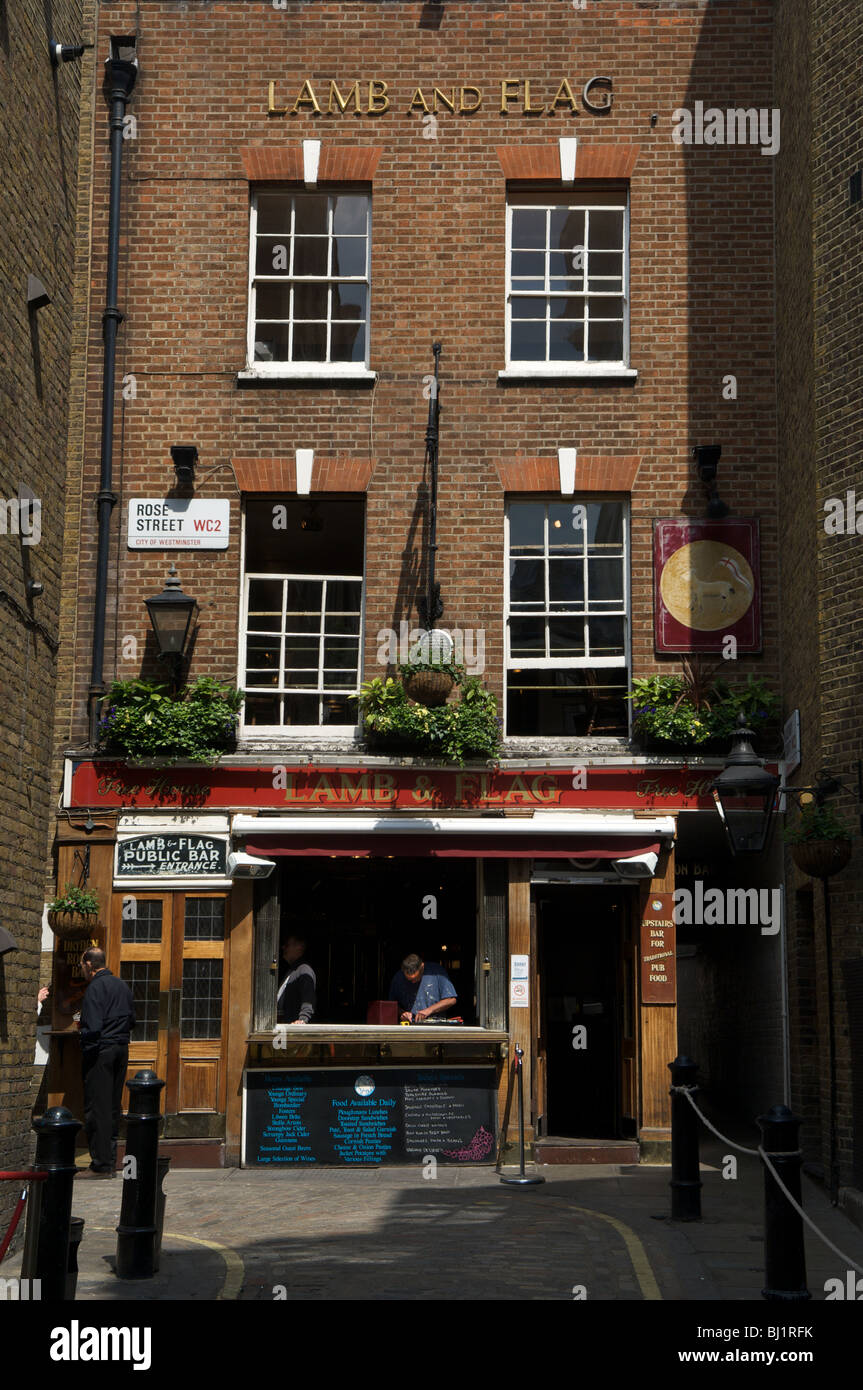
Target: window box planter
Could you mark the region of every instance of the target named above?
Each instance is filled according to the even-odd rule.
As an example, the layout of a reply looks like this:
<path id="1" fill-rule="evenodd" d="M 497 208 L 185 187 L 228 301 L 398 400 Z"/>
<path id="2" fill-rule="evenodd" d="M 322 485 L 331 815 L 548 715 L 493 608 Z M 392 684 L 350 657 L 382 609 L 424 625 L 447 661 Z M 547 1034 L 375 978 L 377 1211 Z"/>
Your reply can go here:
<path id="1" fill-rule="evenodd" d="M 172 696 L 163 685 L 137 680 L 115 683 L 103 701 L 103 713 L 99 723 L 99 751 L 122 758 L 139 766 L 167 766 L 180 760 L 213 764 L 221 754 L 235 749 L 238 712 L 243 700 L 243 692 L 205 676 Z"/>

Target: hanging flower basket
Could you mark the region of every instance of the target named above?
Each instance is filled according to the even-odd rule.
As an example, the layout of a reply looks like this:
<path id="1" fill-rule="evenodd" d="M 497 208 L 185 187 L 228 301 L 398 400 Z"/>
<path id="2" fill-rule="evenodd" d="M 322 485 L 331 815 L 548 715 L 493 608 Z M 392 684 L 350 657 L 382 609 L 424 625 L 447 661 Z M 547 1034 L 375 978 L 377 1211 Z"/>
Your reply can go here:
<path id="1" fill-rule="evenodd" d="M 852 851 L 852 841 L 846 838 L 819 839 L 802 840 L 791 845 L 791 851 L 794 862 L 804 873 L 812 877 L 827 878 L 841 871 L 849 862 Z"/>
<path id="2" fill-rule="evenodd" d="M 87 940 L 96 935 L 100 925 L 98 912 L 92 913 L 86 913 L 57 910 L 48 910 L 48 922 L 57 937 L 64 940 L 82 938 Z"/>
<path id="3" fill-rule="evenodd" d="M 407 676 L 403 682 L 405 692 L 410 699 L 427 707 L 436 707 L 445 704 L 448 696 L 455 682 L 453 677 L 445 671 L 420 671 Z"/>

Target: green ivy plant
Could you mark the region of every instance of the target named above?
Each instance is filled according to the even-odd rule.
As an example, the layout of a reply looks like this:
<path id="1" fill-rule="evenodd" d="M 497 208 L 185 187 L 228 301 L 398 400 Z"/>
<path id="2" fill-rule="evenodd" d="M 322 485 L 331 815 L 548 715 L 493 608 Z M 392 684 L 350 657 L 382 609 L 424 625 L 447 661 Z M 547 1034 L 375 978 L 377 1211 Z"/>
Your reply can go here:
<path id="1" fill-rule="evenodd" d="M 399 678 L 374 678 L 362 685 L 359 694 L 351 697 L 358 700 L 366 735 L 376 746 L 420 754 L 427 753 L 438 759 L 462 766 L 466 759 L 495 759 L 499 753 L 502 721 L 498 718 L 495 699 L 478 677 L 462 679 L 459 701 L 432 708 L 409 701 Z"/>
<path id="2" fill-rule="evenodd" d="M 631 694 L 627 697 L 632 701 L 634 714 L 633 732 L 638 737 L 672 745 L 695 748 L 710 742 L 728 742 L 737 729 L 738 717 L 742 712 L 748 726 L 757 734 L 774 730 L 778 712 L 778 698 L 768 687 L 764 680 L 750 675 L 746 681 L 732 685 L 720 677 L 706 683 L 701 672 L 693 675 L 690 667 L 684 675 L 660 675 L 634 680 Z"/>
<path id="3" fill-rule="evenodd" d="M 68 883 L 63 893 L 57 896 L 48 903 L 48 909 L 55 912 L 70 914 L 74 913 L 87 915 L 96 914 L 99 909 L 98 895 L 93 891 Z"/>
<path id="4" fill-rule="evenodd" d="M 98 725 L 98 744 L 100 751 L 118 754 L 130 759 L 159 757 L 174 763 L 181 759 L 212 764 L 225 749 L 232 746 L 235 738 L 237 718 L 244 696 L 242 691 L 209 677 L 203 677 L 173 695 L 162 685 L 137 679 L 115 683 L 103 700 L 103 713 Z"/>
<path id="5" fill-rule="evenodd" d="M 805 804 L 801 809 L 798 819 L 784 830 L 783 836 L 786 843 L 793 844 L 815 841 L 850 839 L 853 834 L 848 824 L 829 807 L 812 801 Z"/>

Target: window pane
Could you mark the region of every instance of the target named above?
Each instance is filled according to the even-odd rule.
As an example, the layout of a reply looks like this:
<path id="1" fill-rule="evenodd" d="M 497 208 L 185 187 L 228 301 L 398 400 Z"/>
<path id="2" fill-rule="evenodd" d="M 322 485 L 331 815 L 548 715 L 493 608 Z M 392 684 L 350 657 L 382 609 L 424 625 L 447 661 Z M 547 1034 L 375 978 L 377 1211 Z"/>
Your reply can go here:
<path id="1" fill-rule="evenodd" d="M 591 253 L 588 268 L 590 277 L 610 277 L 621 278 L 623 271 L 623 258 L 622 253 L 607 253 L 603 254 Z M 604 287 L 599 284 L 595 287 L 600 290 Z M 609 288 L 616 288 L 616 286 L 609 286 Z"/>
<path id="2" fill-rule="evenodd" d="M 582 321 L 568 321 L 560 319 L 551 321 L 549 328 L 549 360 L 554 361 L 584 361 L 584 326 Z"/>
<path id="3" fill-rule="evenodd" d="M 519 321 L 512 324 L 512 337 L 511 356 L 514 361 L 546 361 L 546 324 L 527 321 Z"/>
<path id="4" fill-rule="evenodd" d="M 187 940 L 225 940 L 225 898 L 198 898 L 186 897 L 184 911 L 184 935 Z"/>
<path id="5" fill-rule="evenodd" d="M 336 237 L 333 244 L 332 274 L 351 277 L 366 276 L 366 260 L 367 242 L 365 238 L 347 237 Z"/>
<path id="6" fill-rule="evenodd" d="M 335 671 L 352 670 L 355 675 L 357 667 L 359 642 L 358 638 L 354 639 L 338 637 L 324 639 L 324 658 L 325 684 L 329 683 L 326 678 Z M 338 680 L 336 684 L 342 685 L 344 681 Z"/>
<path id="7" fill-rule="evenodd" d="M 289 361 L 290 325 L 265 324 L 257 323 L 255 329 L 255 361 Z"/>
<path id="8" fill-rule="evenodd" d="M 223 961 L 215 959 L 184 960 L 181 992 L 180 1039 L 218 1039 L 221 1034 Z"/>
<path id="9" fill-rule="evenodd" d="M 366 234 L 367 226 L 368 198 L 362 195 L 342 194 L 334 196 L 333 233 L 338 234 Z"/>
<path id="10" fill-rule="evenodd" d="M 161 900 L 139 899 L 133 896 L 123 902 L 121 938 L 123 942 L 160 942 L 162 937 L 163 905 Z"/>
<path id="11" fill-rule="evenodd" d="M 604 319 L 620 320 L 623 312 L 623 303 L 621 297 L 592 297 L 588 301 L 589 320 Z"/>
<path id="12" fill-rule="evenodd" d="M 589 619 L 589 631 L 590 653 L 592 657 L 608 657 L 625 655 L 625 631 L 623 618 L 603 617 Z"/>
<path id="13" fill-rule="evenodd" d="M 256 317 L 261 320 L 288 320 L 290 316 L 290 283 L 281 284 L 263 281 L 256 285 Z"/>
<path id="14" fill-rule="evenodd" d="M 556 555 L 579 554 L 583 553 L 584 526 L 572 524 L 581 522 L 581 516 L 575 504 L 563 503 L 549 504 L 549 552 Z"/>
<path id="15" fill-rule="evenodd" d="M 308 579 L 289 579 L 288 584 L 288 613 L 313 613 L 320 614 L 322 605 L 322 595 L 323 589 L 322 580 Z"/>
<path id="16" fill-rule="evenodd" d="M 326 360 L 327 327 L 325 323 L 319 324 L 295 324 L 293 335 L 293 360 L 322 362 Z"/>
<path id="17" fill-rule="evenodd" d="M 249 636 L 247 640 L 246 673 L 246 680 L 249 685 L 258 687 L 277 686 L 279 682 L 280 645 L 278 641 L 272 642 L 264 637 Z"/>
<path id="18" fill-rule="evenodd" d="M 589 344 L 588 361 L 620 361 L 623 357 L 623 322 L 613 323 L 608 321 L 589 325 Z"/>
<path id="19" fill-rule="evenodd" d="M 546 213 L 544 209 L 514 209 L 512 213 L 512 248 L 544 248 L 546 244 Z"/>
<path id="20" fill-rule="evenodd" d="M 589 216 L 589 250 L 618 249 L 623 248 L 623 234 L 624 218 L 623 211 L 609 210 L 598 211 L 592 209 Z"/>
<path id="21" fill-rule="evenodd" d="M 276 233 L 287 237 L 291 230 L 291 195 L 279 192 L 262 192 L 257 194 L 257 229 L 259 233 Z"/>
<path id="22" fill-rule="evenodd" d="M 510 536 L 510 550 L 513 555 L 526 548 L 543 548 L 545 506 L 541 503 L 514 503 L 509 510 Z"/>
<path id="23" fill-rule="evenodd" d="M 513 658 L 545 657 L 545 620 L 530 618 L 512 618 L 510 624 L 510 653 Z"/>
<path id="24" fill-rule="evenodd" d="M 251 580 L 249 586 L 248 613 L 248 627 L 250 631 L 268 632 L 281 630 L 282 622 L 281 617 L 283 586 L 281 580 Z"/>
<path id="25" fill-rule="evenodd" d="M 545 273 L 545 253 L 515 251 L 512 256 L 512 276 L 513 280 L 526 277 L 535 278 L 544 283 Z"/>
<path id="26" fill-rule="evenodd" d="M 509 671 L 507 685 L 507 734 L 513 736 L 542 734 L 551 737 L 603 734 L 609 736 L 625 736 L 628 730 L 626 669 L 620 668 L 588 668 Z"/>
<path id="27" fill-rule="evenodd" d="M 290 695 L 285 697 L 284 704 L 284 722 L 286 726 L 301 725 L 314 726 L 318 724 L 319 714 L 319 698 L 315 695 Z"/>
<path id="28" fill-rule="evenodd" d="M 589 558 L 588 563 L 588 580 L 591 605 L 607 602 L 612 602 L 619 606 L 623 603 L 623 568 L 621 562 L 615 559 L 597 559 Z"/>
<path id="29" fill-rule="evenodd" d="M 552 249 L 568 252 L 570 269 L 572 267 L 572 256 L 578 249 L 583 250 L 585 246 L 585 212 L 579 209 L 557 208 L 551 211 L 551 221 L 550 244 Z"/>
<path id="30" fill-rule="evenodd" d="M 295 196 L 295 234 L 300 235 L 326 235 L 328 231 L 328 200 L 327 195 L 317 194 Z"/>
<path id="31" fill-rule="evenodd" d="M 332 315 L 333 319 L 348 320 L 366 319 L 367 315 L 367 290 L 364 285 L 339 283 L 332 287 Z"/>
<path id="32" fill-rule="evenodd" d="M 584 620 L 553 617 L 549 621 L 549 656 L 561 658 L 576 658 L 585 656 L 584 627 Z"/>
<path id="33" fill-rule="evenodd" d="M 328 289 L 326 285 L 315 285 L 299 283 L 294 286 L 294 316 L 296 320 L 326 320 L 328 311 Z"/>
<path id="34" fill-rule="evenodd" d="M 552 559 L 549 563 L 549 596 L 551 606 L 565 606 L 581 609 L 584 605 L 584 589 L 583 566 L 581 559 Z"/>
<path id="35" fill-rule="evenodd" d="M 321 724 L 337 724 L 353 726 L 357 725 L 357 705 L 355 701 L 349 701 L 346 697 L 327 694 L 323 700 Z"/>
<path id="36" fill-rule="evenodd" d="M 329 242 L 327 238 L 295 237 L 294 245 L 293 274 L 297 276 L 326 276 L 328 272 L 328 260 Z"/>
<path id="37" fill-rule="evenodd" d="M 365 362 L 365 323 L 333 323 L 331 330 L 331 362 Z"/>
<path id="38" fill-rule="evenodd" d="M 511 602 L 513 606 L 528 604 L 543 607 L 545 602 L 544 583 L 544 562 L 538 559 L 517 559 L 510 562 L 510 588 Z"/>
<path id="39" fill-rule="evenodd" d="M 549 299 L 551 317 L 555 318 L 581 320 L 584 316 L 586 299 L 581 296 L 571 296 L 555 295 Z"/>
<path id="40" fill-rule="evenodd" d="M 546 298 L 519 296 L 512 296 L 512 317 L 520 319 L 534 319 L 545 320 L 546 312 L 548 302 Z"/>
<path id="41" fill-rule="evenodd" d="M 329 580 L 327 586 L 327 597 L 326 604 L 328 613 L 340 612 L 359 613 L 361 602 L 361 586 L 358 582 L 337 580 Z"/>
<path id="42" fill-rule="evenodd" d="M 288 275 L 290 268 L 290 238 L 286 236 L 265 236 L 257 239 L 255 271 L 258 275 Z"/>
<path id="43" fill-rule="evenodd" d="M 121 961 L 119 975 L 131 988 L 135 1008 L 136 1022 L 129 1037 L 132 1042 L 155 1041 L 158 1035 L 160 966 L 159 962 Z"/>
<path id="44" fill-rule="evenodd" d="M 603 502 L 598 504 L 588 504 L 587 511 L 588 545 L 590 553 L 601 547 L 614 546 L 622 555 L 623 533 L 623 505 L 617 502 Z"/>
<path id="45" fill-rule="evenodd" d="M 278 698 L 247 697 L 244 703 L 244 711 L 243 716 L 245 725 L 264 725 L 271 726 L 280 724 L 280 702 Z"/>

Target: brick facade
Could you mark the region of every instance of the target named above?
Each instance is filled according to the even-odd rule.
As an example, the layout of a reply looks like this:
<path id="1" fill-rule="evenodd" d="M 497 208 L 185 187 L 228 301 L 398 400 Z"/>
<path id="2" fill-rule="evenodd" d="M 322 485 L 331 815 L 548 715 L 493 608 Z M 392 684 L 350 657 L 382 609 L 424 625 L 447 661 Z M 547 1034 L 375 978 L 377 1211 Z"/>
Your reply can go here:
<path id="1" fill-rule="evenodd" d="M 34 1098 L 34 1058 L 37 993 L 48 974 L 40 975 L 43 896 L 42 868 L 49 814 L 54 800 L 50 783 L 53 707 L 60 598 L 68 375 L 73 312 L 72 284 L 75 232 L 80 71 L 75 62 L 51 68 L 44 6 L 34 0 L 0 10 L 0 83 L 3 89 L 0 135 L 7 170 L 0 191 L 0 267 L 4 288 L 0 301 L 0 489 L 5 522 L 0 539 L 0 667 L 3 673 L 3 697 L 0 703 L 0 925 L 14 937 L 18 948 L 0 956 L 0 1168 L 24 1168 L 31 1159 L 30 1113 Z M 81 36 L 83 18 L 81 0 L 58 0 L 52 8 L 53 36 L 69 44 Z M 39 502 L 38 530 L 18 513 L 14 533 L 8 503 L 27 487 Z M 19 1190 L 0 1183 L 0 1233 L 4 1233 Z M 28 276 L 39 278 L 51 302 L 28 310 Z M 28 596 L 28 579 L 44 585 L 42 596 Z"/>
<path id="2" fill-rule="evenodd" d="M 859 307 L 863 242 L 863 204 L 850 201 L 849 178 L 863 166 L 863 103 L 848 54 L 858 50 L 863 34 L 863 15 L 854 3 L 790 3 L 777 9 L 777 98 L 783 109 L 782 151 L 777 163 L 777 267 L 779 346 L 778 365 L 781 475 L 779 518 L 784 541 L 781 591 L 786 712 L 800 708 L 803 760 L 793 784 L 810 785 L 823 767 L 845 780 L 846 789 L 833 805 L 853 826 L 854 852 L 846 871 L 830 881 L 834 950 L 833 989 L 836 1029 L 839 1164 L 842 1184 L 863 1182 L 863 1100 L 852 1101 L 852 1081 L 860 1092 L 859 1056 L 855 1078 L 843 965 L 863 956 L 857 801 L 857 761 L 863 753 L 856 699 L 860 641 L 859 593 L 863 575 L 859 534 L 827 534 L 825 504 L 860 487 L 861 385 L 863 378 Z M 793 1106 L 806 1118 L 809 1153 L 826 1164 L 829 1158 L 828 980 L 823 893 L 819 882 L 807 879 L 789 860 L 789 980 L 791 989 Z"/>

